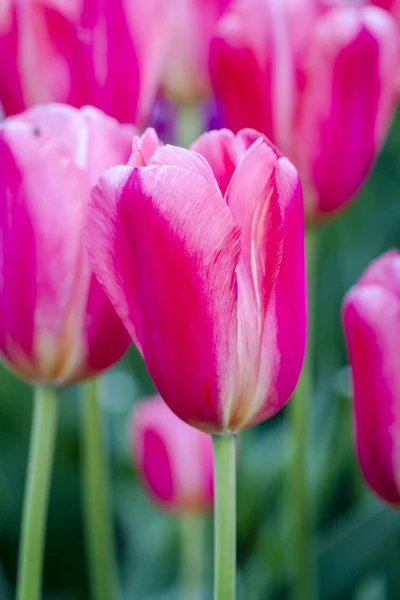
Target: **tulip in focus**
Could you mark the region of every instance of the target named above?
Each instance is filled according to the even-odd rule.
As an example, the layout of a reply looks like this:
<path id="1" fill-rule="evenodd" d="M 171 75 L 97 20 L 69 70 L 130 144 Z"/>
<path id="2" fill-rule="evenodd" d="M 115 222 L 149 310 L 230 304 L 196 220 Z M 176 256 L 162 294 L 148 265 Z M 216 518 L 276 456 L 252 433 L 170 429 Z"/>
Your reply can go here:
<path id="1" fill-rule="evenodd" d="M 93 375 L 112 365 L 127 349 L 129 337 L 90 268 L 84 237 L 90 189 L 102 171 L 112 166 L 126 161 L 130 152 L 133 128 L 119 124 L 99 111 L 88 107 L 78 110 L 67 106 L 52 104 L 31 109 L 18 116 L 5 119 L 0 126 L 0 354 L 7 364 L 24 379 L 35 384 L 65 384 Z"/>
<path id="2" fill-rule="evenodd" d="M 290 397 L 296 385 L 303 362 L 306 336 L 306 311 L 303 198 L 298 174 L 292 164 L 255 130 L 244 130 L 235 135 L 227 130 L 205 133 L 187 150 L 171 146 L 161 146 L 155 132 L 148 129 L 142 138 L 135 138 L 134 149 L 128 166 L 111 169 L 100 178 L 92 193 L 87 236 L 93 268 L 116 310 L 139 348 L 159 393 L 176 415 L 186 422 L 208 432 L 235 432 L 269 418 L 277 412 Z"/>
<path id="3" fill-rule="evenodd" d="M 355 432 L 358 457 L 362 471 L 370 487 L 385 501 L 400 506 L 400 463 L 399 454 L 400 432 L 400 374 L 398 366 L 400 335 L 400 253 L 396 250 L 391 250 L 374 261 L 347 295 L 344 301 L 343 314 L 345 332 L 353 378 Z"/>
<path id="4" fill-rule="evenodd" d="M 183 512 L 201 511 L 212 507 L 213 499 L 213 458 L 211 437 L 179 420 L 158 395 L 143 401 L 134 407 L 130 424 L 130 432 L 133 457 L 143 481 L 153 498 L 164 507 L 172 511 Z"/>
<path id="5" fill-rule="evenodd" d="M 172 14 L 168 4 L 163 0 L 68 0 L 1 0 L 0 17 L 0 100 L 7 115 L 17 113 L 35 104 L 54 101 L 67 103 L 79 108 L 87 104 L 93 105 L 122 122 L 144 124 L 149 116 L 161 78 L 167 48 L 171 34 Z"/>
<path id="6" fill-rule="evenodd" d="M 350 200 L 365 179 L 385 139 L 394 111 L 397 95 L 396 73 L 399 62 L 399 43 L 396 23 L 388 12 L 374 6 L 353 5 L 349 2 L 325 2 L 310 0 L 276 2 L 272 0 L 236 0 L 219 22 L 217 34 L 212 42 L 210 62 L 211 75 L 216 96 L 225 125 L 236 132 L 244 127 L 253 127 L 264 133 L 293 161 L 300 173 L 304 189 L 307 215 L 311 219 L 322 218 L 337 210 Z"/>
<path id="7" fill-rule="evenodd" d="M 217 22 L 230 0 L 170 0 L 173 10 L 173 28 L 164 79 L 164 91 L 170 98 L 181 103 L 190 103 L 208 94 L 210 90 L 210 85 L 208 65 L 210 44 Z"/>

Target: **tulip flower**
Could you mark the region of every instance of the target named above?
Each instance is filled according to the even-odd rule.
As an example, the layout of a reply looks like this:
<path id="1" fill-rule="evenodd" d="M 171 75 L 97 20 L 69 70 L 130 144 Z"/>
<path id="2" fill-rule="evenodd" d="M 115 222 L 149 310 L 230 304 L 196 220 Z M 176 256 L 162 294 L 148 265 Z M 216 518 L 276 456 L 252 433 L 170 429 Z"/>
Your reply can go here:
<path id="1" fill-rule="evenodd" d="M 25 380 L 36 385 L 29 463 L 24 503 L 18 575 L 17 600 L 38 600 L 41 596 L 41 578 L 44 550 L 44 535 L 56 431 L 58 399 L 54 387 L 91 377 L 114 364 L 128 347 L 129 336 L 91 269 L 84 239 L 84 231 L 91 187 L 103 170 L 127 160 L 130 153 L 133 127 L 122 125 L 94 108 L 77 109 L 63 105 L 51 104 L 33 108 L 18 116 L 7 118 L 0 125 L 0 355 L 7 365 Z M 93 380 L 87 384 L 84 413 L 84 456 L 89 528 L 95 584 L 112 598 L 114 585 L 110 558 L 112 541 L 107 502 L 105 467 L 98 401 Z M 97 514 L 90 514 L 94 504 Z"/>
<path id="2" fill-rule="evenodd" d="M 235 136 L 227 130 L 205 134 L 194 143 L 190 151 L 171 146 L 160 147 L 156 134 L 149 129 L 141 139 L 136 138 L 129 166 L 114 168 L 102 176 L 93 190 L 89 213 L 88 242 L 93 268 L 120 317 L 140 349 L 158 390 L 171 409 L 184 421 L 208 432 L 237 431 L 269 418 L 279 410 L 291 395 L 298 379 L 304 355 L 306 328 L 303 212 L 302 192 L 297 172 L 288 160 L 278 154 L 268 141 L 255 131 L 245 130 Z"/>
<path id="3" fill-rule="evenodd" d="M 213 468 L 212 445 L 210 436 L 188 425 L 176 417 L 159 396 L 155 396 L 139 403 L 133 410 L 130 425 L 130 431 L 132 454 L 143 481 L 151 495 L 162 507 L 177 512 L 202 511 L 211 507 L 213 500 Z"/>
<path id="4" fill-rule="evenodd" d="M 343 308 L 344 326 L 353 378 L 355 434 L 358 457 L 361 469 L 367 482 L 377 495 L 387 502 L 400 506 L 400 466 L 398 454 L 398 445 L 400 437 L 400 424 L 399 420 L 400 396 L 398 365 L 398 348 L 400 341 L 400 254 L 396 249 L 387 252 L 375 260 L 345 297 Z"/>
<path id="5" fill-rule="evenodd" d="M 141 139 L 136 137 L 128 166 L 113 168 L 101 177 L 93 190 L 87 229 L 88 246 L 94 270 L 115 308 L 140 350 L 159 393 L 176 415 L 189 424 L 207 432 L 225 434 L 213 436 L 216 492 L 215 497 L 215 598 L 234 598 L 235 551 L 235 433 L 274 415 L 290 397 L 298 379 L 304 356 L 306 332 L 306 295 L 305 291 L 303 198 L 298 174 L 292 164 L 255 130 L 244 130 L 235 135 L 226 129 L 204 134 L 187 150 L 171 146 L 161 147 L 154 131 L 148 130 Z"/>
<path id="6" fill-rule="evenodd" d="M 331 214 L 350 200 L 366 177 L 385 138 L 394 112 L 397 93 L 395 74 L 399 59 L 399 45 L 396 25 L 390 14 L 377 7 L 305 0 L 297 3 L 268 0 L 236 0 L 221 19 L 210 52 L 211 77 L 224 122 L 233 132 L 245 127 L 253 127 L 265 133 L 293 162 L 299 170 L 303 184 L 308 218 L 314 220 Z"/>
<path id="7" fill-rule="evenodd" d="M 166 95 L 181 103 L 190 103 L 208 94 L 210 90 L 210 85 L 208 65 L 210 44 L 216 24 L 230 0 L 171 0 L 173 11 L 173 29 L 164 78 L 164 83 L 163 87 Z"/>
<path id="8" fill-rule="evenodd" d="M 92 104 L 120 121 L 142 124 L 146 122 L 158 88 L 171 32 L 171 9 L 163 0 L 130 1 L 114 0 L 8 0 L 0 10 L 0 51 L 2 58 L 0 66 L 0 99 L 7 115 L 14 114 L 34 104 L 54 101 L 67 103 L 79 108 L 87 104 Z"/>
<path id="9" fill-rule="evenodd" d="M 76 109 L 55 104 L 33 108 L 17 117 L 11 117 L 0 123 L 0 246 L 1 266 L 0 289 L 0 356 L 23 379 L 36 384 L 65 384 L 91 376 L 111 366 L 127 349 L 129 336 L 90 268 L 84 240 L 84 230 L 91 187 L 103 170 L 126 161 L 130 153 L 132 128 L 120 124 L 93 108 Z"/>

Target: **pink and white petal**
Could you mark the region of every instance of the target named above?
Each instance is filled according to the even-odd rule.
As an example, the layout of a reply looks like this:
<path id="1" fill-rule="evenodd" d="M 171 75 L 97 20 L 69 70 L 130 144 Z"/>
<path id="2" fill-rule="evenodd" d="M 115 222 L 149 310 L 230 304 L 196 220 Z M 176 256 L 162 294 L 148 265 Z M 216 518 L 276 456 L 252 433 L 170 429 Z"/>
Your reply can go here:
<path id="1" fill-rule="evenodd" d="M 304 236 L 304 206 L 301 185 L 297 172 L 289 161 L 283 157 L 278 159 L 275 177 L 283 215 L 282 232 L 283 243 L 280 267 L 264 326 L 260 367 L 260 376 L 257 393 L 259 407 L 248 424 L 255 424 L 271 417 L 288 401 L 296 386 L 302 367 L 305 353 L 307 333 L 307 305 Z"/>
<path id="2" fill-rule="evenodd" d="M 72 368 L 72 362 L 81 360 L 81 336 L 78 332 L 82 329 L 85 307 L 80 299 L 85 296 L 86 287 L 83 237 L 89 187 L 82 171 L 78 169 L 65 149 L 50 138 L 37 132 L 34 127 L 10 119 L 5 121 L 1 128 L 2 165 L 8 165 L 1 171 L 3 196 L 8 200 L 3 205 L 3 216 L 1 220 L 3 245 L 3 274 L 2 282 L 3 314 L 7 314 L 6 329 L 1 336 L 14 347 L 13 352 L 34 353 L 44 378 L 48 377 L 57 380 Z M 24 251 L 22 258 L 21 247 Z"/>
<path id="3" fill-rule="evenodd" d="M 128 162 L 128 166 L 136 167 L 148 165 L 152 157 L 161 144 L 156 132 L 153 128 L 147 128 L 141 136 L 134 136 L 132 147 L 132 152 Z"/>
<path id="4" fill-rule="evenodd" d="M 217 183 L 212 170 L 210 166 L 203 156 L 194 151 L 170 145 L 160 146 L 151 159 L 150 164 L 159 165 L 167 165 L 180 167 L 186 169 L 192 173 L 196 173 L 205 179 L 209 183 L 216 186 Z"/>
<path id="5" fill-rule="evenodd" d="M 237 140 L 237 138 L 232 132 L 227 129 L 223 129 L 218 131 L 211 131 L 203 134 L 191 145 L 190 149 L 201 155 L 206 159 L 212 170 L 219 187 L 222 195 L 224 195 L 238 163 L 245 150 Z"/>
<path id="6" fill-rule="evenodd" d="M 132 126 L 121 125 L 115 120 L 93 107 L 85 107 L 79 110 L 67 105 L 53 103 L 34 107 L 15 118 L 36 127 L 34 128 L 38 135 L 44 134 L 50 136 L 66 149 L 77 165 L 85 171 L 89 180 L 90 184 L 94 184 L 102 172 L 118 164 L 126 164 L 130 154 L 132 141 L 135 130 Z"/>
<path id="7" fill-rule="evenodd" d="M 400 384 L 398 370 L 398 347 L 400 336 L 400 307 L 398 299 L 391 293 L 376 285 L 352 288 L 344 300 L 343 314 L 344 324 L 353 376 L 355 430 L 358 456 L 361 468 L 368 483 L 377 494 L 390 503 L 400 504 L 400 448 L 399 444 L 400 416 Z"/>
<path id="8" fill-rule="evenodd" d="M 239 324 L 237 374 L 235 401 L 226 415 L 231 428 L 240 428 L 254 409 L 259 376 L 262 334 L 266 317 L 273 294 L 273 290 L 279 273 L 282 258 L 283 236 L 283 220 L 281 203 L 275 179 L 275 173 L 277 158 L 273 149 L 260 139 L 251 146 L 234 173 L 226 194 L 226 200 L 231 210 L 234 220 L 241 228 L 241 255 L 237 270 L 238 284 L 238 320 Z"/>
<path id="9" fill-rule="evenodd" d="M 92 196 L 88 233 L 89 248 L 95 272 L 130 333 L 137 337 L 144 358 L 157 389 L 172 410 L 183 420 L 206 430 L 221 431 L 224 425 L 222 417 L 223 407 L 232 394 L 236 341 L 237 313 L 237 287 L 235 270 L 239 257 L 239 232 L 233 221 L 229 210 L 216 188 L 196 173 L 170 166 L 151 166 L 138 169 L 112 170 L 102 177 Z"/>

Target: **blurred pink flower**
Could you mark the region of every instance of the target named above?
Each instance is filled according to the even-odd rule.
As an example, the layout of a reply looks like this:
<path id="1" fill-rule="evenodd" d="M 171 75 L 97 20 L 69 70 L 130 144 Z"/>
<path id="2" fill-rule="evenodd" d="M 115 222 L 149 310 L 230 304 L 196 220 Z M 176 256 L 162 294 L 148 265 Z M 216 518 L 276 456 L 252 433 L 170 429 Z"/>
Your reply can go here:
<path id="1" fill-rule="evenodd" d="M 297 172 L 291 163 L 279 154 L 262 135 L 252 130 L 244 130 L 235 135 L 227 130 L 210 132 L 200 137 L 189 150 L 171 146 L 161 147 L 154 131 L 148 129 L 142 138 L 136 138 L 129 166 L 109 170 L 93 189 L 88 228 L 89 251 L 93 266 L 111 301 L 140 349 L 157 389 L 170 408 L 184 421 L 208 432 L 237 431 L 273 416 L 290 397 L 296 385 L 303 362 L 306 337 L 306 311 L 303 197 Z"/>
<path id="2" fill-rule="evenodd" d="M 178 102 L 192 102 L 208 94 L 210 89 L 209 71 L 208 66 L 210 44 L 217 21 L 231 0 L 169 0 L 173 8 L 173 33 L 169 50 L 164 79 L 164 90 L 167 95 Z"/>
<path id="3" fill-rule="evenodd" d="M 129 337 L 90 268 L 84 240 L 84 230 L 91 186 L 103 170 L 126 161 L 130 152 L 133 127 L 120 125 L 94 108 L 76 109 L 66 106 L 54 104 L 32 108 L 19 116 L 5 119 L 0 126 L 0 355 L 13 370 L 29 382 L 63 384 L 90 376 L 112 365 L 128 347 Z"/>
<path id="4" fill-rule="evenodd" d="M 394 21 L 388 13 L 374 6 L 352 5 L 348 2 L 301 0 L 236 0 L 220 21 L 211 48 L 211 74 L 215 91 L 226 125 L 235 131 L 247 126 L 263 131 L 294 163 L 299 170 L 305 192 L 306 212 L 311 220 L 329 215 L 350 200 L 366 177 L 385 138 L 393 115 L 396 101 L 396 73 L 400 58 L 397 29 Z"/>
<path id="5" fill-rule="evenodd" d="M 400 506 L 400 378 L 399 366 L 400 324 L 400 256 L 397 250 L 391 250 L 374 261 L 356 284 L 348 293 L 344 301 L 343 311 L 344 325 L 353 377 L 355 431 L 358 456 L 361 468 L 368 483 L 375 492 L 386 501 Z"/>
<path id="6" fill-rule="evenodd" d="M 93 105 L 122 122 L 145 124 L 158 88 L 171 33 L 172 15 L 171 9 L 164 0 L 39 0 L 7 0 L 0 10 L 0 100 L 3 104 L 6 114 L 15 114 L 34 104 L 52 101 L 63 102 L 79 107 L 88 104 Z"/>
<path id="7" fill-rule="evenodd" d="M 154 498 L 164 507 L 172 511 L 181 512 L 199 511 L 211 508 L 213 503 L 213 459 L 212 442 L 210 436 L 188 425 L 175 416 L 159 396 L 154 396 L 139 403 L 133 408 L 130 424 L 130 433 L 133 458 L 138 468 L 144 484 Z"/>

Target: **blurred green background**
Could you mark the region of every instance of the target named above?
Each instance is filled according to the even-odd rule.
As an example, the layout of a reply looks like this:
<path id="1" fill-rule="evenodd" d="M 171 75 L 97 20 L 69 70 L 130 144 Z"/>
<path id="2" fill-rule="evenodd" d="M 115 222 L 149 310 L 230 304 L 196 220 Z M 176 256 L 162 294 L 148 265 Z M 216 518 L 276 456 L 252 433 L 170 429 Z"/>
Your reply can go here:
<path id="1" fill-rule="evenodd" d="M 342 215 L 320 227 L 318 234 L 318 276 L 315 307 L 315 396 L 312 400 L 312 432 L 309 451 L 310 480 L 313 505 L 315 566 L 321 600 L 389 600 L 400 597 L 400 514 L 373 497 L 361 479 L 354 454 L 347 363 L 340 318 L 340 307 L 343 296 L 373 258 L 390 247 L 400 246 L 400 117 L 395 122 L 381 156 L 367 183 L 355 201 Z M 152 392 L 153 388 L 139 354 L 132 348 L 118 366 L 101 378 L 101 391 L 109 456 L 119 571 L 124 599 L 163 600 L 179 598 L 179 525 L 176 517 L 162 513 L 145 495 L 133 470 L 127 435 L 127 420 L 133 404 L 141 397 Z M 288 510 L 290 484 L 287 473 L 289 448 L 287 415 L 284 410 L 271 421 L 241 434 L 238 473 L 238 600 L 289 599 L 292 568 L 290 557 L 290 526 Z M 89 596 L 82 523 L 80 472 L 80 389 L 74 387 L 61 391 L 61 408 L 49 514 L 45 566 L 45 600 L 86 600 Z M 32 407 L 32 391 L 0 366 L 0 600 L 14 598 L 19 533 Z M 207 516 L 207 586 L 203 598 L 211 598 L 212 559 L 212 518 Z"/>

